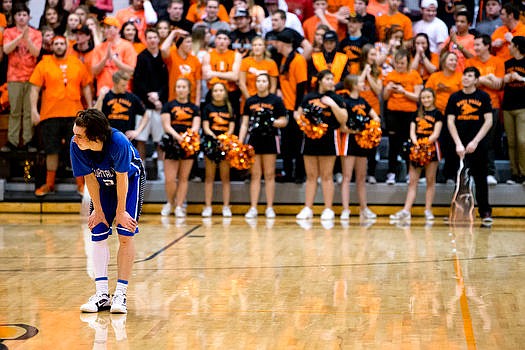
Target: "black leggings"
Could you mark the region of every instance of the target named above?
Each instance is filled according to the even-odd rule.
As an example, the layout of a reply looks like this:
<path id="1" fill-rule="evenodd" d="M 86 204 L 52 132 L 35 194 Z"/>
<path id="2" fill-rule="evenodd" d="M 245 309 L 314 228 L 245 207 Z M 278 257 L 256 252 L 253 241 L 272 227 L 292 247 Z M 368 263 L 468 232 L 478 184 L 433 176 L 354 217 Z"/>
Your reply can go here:
<path id="1" fill-rule="evenodd" d="M 398 164 L 396 156 L 401 155 L 408 167 L 408 154 L 401 154 L 402 147 L 403 143 L 409 139 L 410 131 L 410 124 L 413 119 L 415 112 L 392 111 L 388 110 L 385 113 L 387 132 L 389 138 L 388 159 L 388 173 L 396 173 Z"/>

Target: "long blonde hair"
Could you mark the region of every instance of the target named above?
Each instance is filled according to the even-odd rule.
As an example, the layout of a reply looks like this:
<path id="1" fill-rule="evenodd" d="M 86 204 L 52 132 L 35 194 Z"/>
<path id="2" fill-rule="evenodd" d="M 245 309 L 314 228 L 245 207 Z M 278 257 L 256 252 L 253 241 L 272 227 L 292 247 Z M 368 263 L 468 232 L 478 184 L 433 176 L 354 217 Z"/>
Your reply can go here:
<path id="1" fill-rule="evenodd" d="M 262 41 L 265 47 L 265 51 L 263 53 L 263 59 L 269 59 L 271 56 L 268 50 L 267 51 L 267 46 L 265 41 L 262 37 L 258 36 L 256 36 L 251 40 L 251 44 L 253 47 L 254 42 L 258 41 L 258 40 Z M 254 56 L 253 50 L 251 50 L 249 55 L 250 57 L 254 57 L 255 55 Z"/>

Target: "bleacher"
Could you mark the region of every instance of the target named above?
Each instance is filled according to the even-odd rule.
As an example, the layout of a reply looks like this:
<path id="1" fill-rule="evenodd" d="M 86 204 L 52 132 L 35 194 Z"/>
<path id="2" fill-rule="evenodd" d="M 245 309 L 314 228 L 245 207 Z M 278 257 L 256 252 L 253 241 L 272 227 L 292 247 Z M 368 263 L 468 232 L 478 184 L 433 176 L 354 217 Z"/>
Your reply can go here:
<path id="1" fill-rule="evenodd" d="M 76 191 L 76 186 L 71 171 L 67 165 L 63 165 L 57 174 L 56 192 L 39 199 L 34 194 L 35 186 L 42 184 L 45 180 L 45 156 L 42 152 L 30 153 L 22 151 L 7 153 L 0 153 L 0 201 L 13 203 L 24 202 L 30 202 L 71 203 L 80 202 L 81 198 Z M 405 199 L 407 187 L 407 183 L 399 182 L 395 185 L 384 185 L 387 169 L 386 153 L 382 150 L 382 158 L 377 161 L 376 177 L 379 183 L 367 186 L 368 201 L 369 205 L 394 206 L 402 205 Z M 525 207 L 525 185 L 508 185 L 503 182 L 510 177 L 509 161 L 497 160 L 496 165 L 500 182 L 497 186 L 490 186 L 490 201 L 492 205 L 503 207 Z M 301 205 L 304 201 L 304 184 L 284 183 L 276 183 L 275 205 Z M 154 179 L 157 171 L 154 165 L 157 162 L 149 157 L 146 167 L 149 173 L 145 198 L 145 203 L 165 203 L 164 180 Z M 232 205 L 247 205 L 249 201 L 249 180 L 237 180 L 232 180 L 231 201 Z M 439 183 L 436 186 L 436 194 L 434 204 L 438 206 L 449 206 L 455 186 Z M 190 182 L 187 199 L 188 204 L 202 204 L 204 200 L 203 182 Z M 6 142 L 8 115 L 0 115 L 0 146 Z M 420 183 L 416 200 L 416 205 L 424 205 L 425 185 Z M 221 200 L 221 187 L 219 181 L 214 188 L 214 198 L 217 202 Z M 355 205 L 356 197 L 355 184 L 351 183 L 351 203 Z M 322 204 L 322 194 L 319 186 L 315 204 Z M 334 199 L 336 205 L 340 204 L 340 196 L 336 184 L 336 193 Z M 399 178 L 404 178 L 407 170 L 402 166 L 399 173 Z M 199 162 L 199 168 L 203 174 L 204 164 L 202 158 Z M 264 203 L 264 189 L 262 189 L 260 202 Z M 279 159 L 277 165 L 278 172 L 283 168 Z M 438 181 L 443 179 L 441 175 L 442 163 L 438 175 Z"/>

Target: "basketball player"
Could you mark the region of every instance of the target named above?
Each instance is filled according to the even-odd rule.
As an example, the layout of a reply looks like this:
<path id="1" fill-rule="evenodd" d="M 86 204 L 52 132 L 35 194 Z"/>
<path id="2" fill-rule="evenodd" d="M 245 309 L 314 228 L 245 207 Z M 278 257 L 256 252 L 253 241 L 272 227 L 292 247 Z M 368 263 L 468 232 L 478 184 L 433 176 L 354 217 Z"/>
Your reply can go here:
<path id="1" fill-rule="evenodd" d="M 100 110 L 88 109 L 77 113 L 74 125 L 70 149 L 73 172 L 76 176 L 84 176 L 88 190 L 92 198 L 91 211 L 87 222 L 92 234 L 96 292 L 88 301 L 79 308 L 83 312 L 97 312 L 108 309 L 113 313 L 127 313 L 126 296 L 128 281 L 131 275 L 135 251 L 133 237 L 138 231 L 137 225 L 142 206 L 145 181 L 145 174 L 139 154 L 124 134 L 110 127 L 108 119 Z M 115 222 L 119 239 L 118 262 L 118 279 L 115 292 L 110 302 L 107 269 L 109 259 L 109 250 L 107 239 L 112 233 L 112 223 Z"/>

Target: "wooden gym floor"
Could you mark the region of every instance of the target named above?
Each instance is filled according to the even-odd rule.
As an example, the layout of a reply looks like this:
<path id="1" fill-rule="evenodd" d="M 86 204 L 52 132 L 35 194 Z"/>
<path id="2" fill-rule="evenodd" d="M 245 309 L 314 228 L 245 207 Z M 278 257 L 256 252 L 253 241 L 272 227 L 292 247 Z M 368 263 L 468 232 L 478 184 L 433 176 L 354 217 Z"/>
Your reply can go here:
<path id="1" fill-rule="evenodd" d="M 411 226 L 397 227 L 381 216 L 373 225 L 362 224 L 354 216 L 346 226 L 336 219 L 332 225 L 322 226 L 318 218 L 300 226 L 293 216 L 281 216 L 270 222 L 263 217 L 247 223 L 241 215 L 226 221 L 218 215 L 207 221 L 193 215 L 183 221 L 145 214 L 140 221 L 141 232 L 136 238 L 137 251 L 133 277 L 128 288 L 128 315 L 80 314 L 79 307 L 94 291 L 88 253 L 89 235 L 84 218 L 76 214 L 0 214 L 0 340 L 0 349 L 410 349 L 518 349 L 525 344 L 525 323 L 522 318 L 525 305 L 525 233 L 522 219 L 496 219 L 492 228 L 481 228 L 478 220 L 472 227 L 449 228 L 440 217 L 431 225 L 425 225 L 421 218 L 414 218 Z M 114 288 L 116 269 L 116 237 L 111 237 L 110 289 Z"/>

